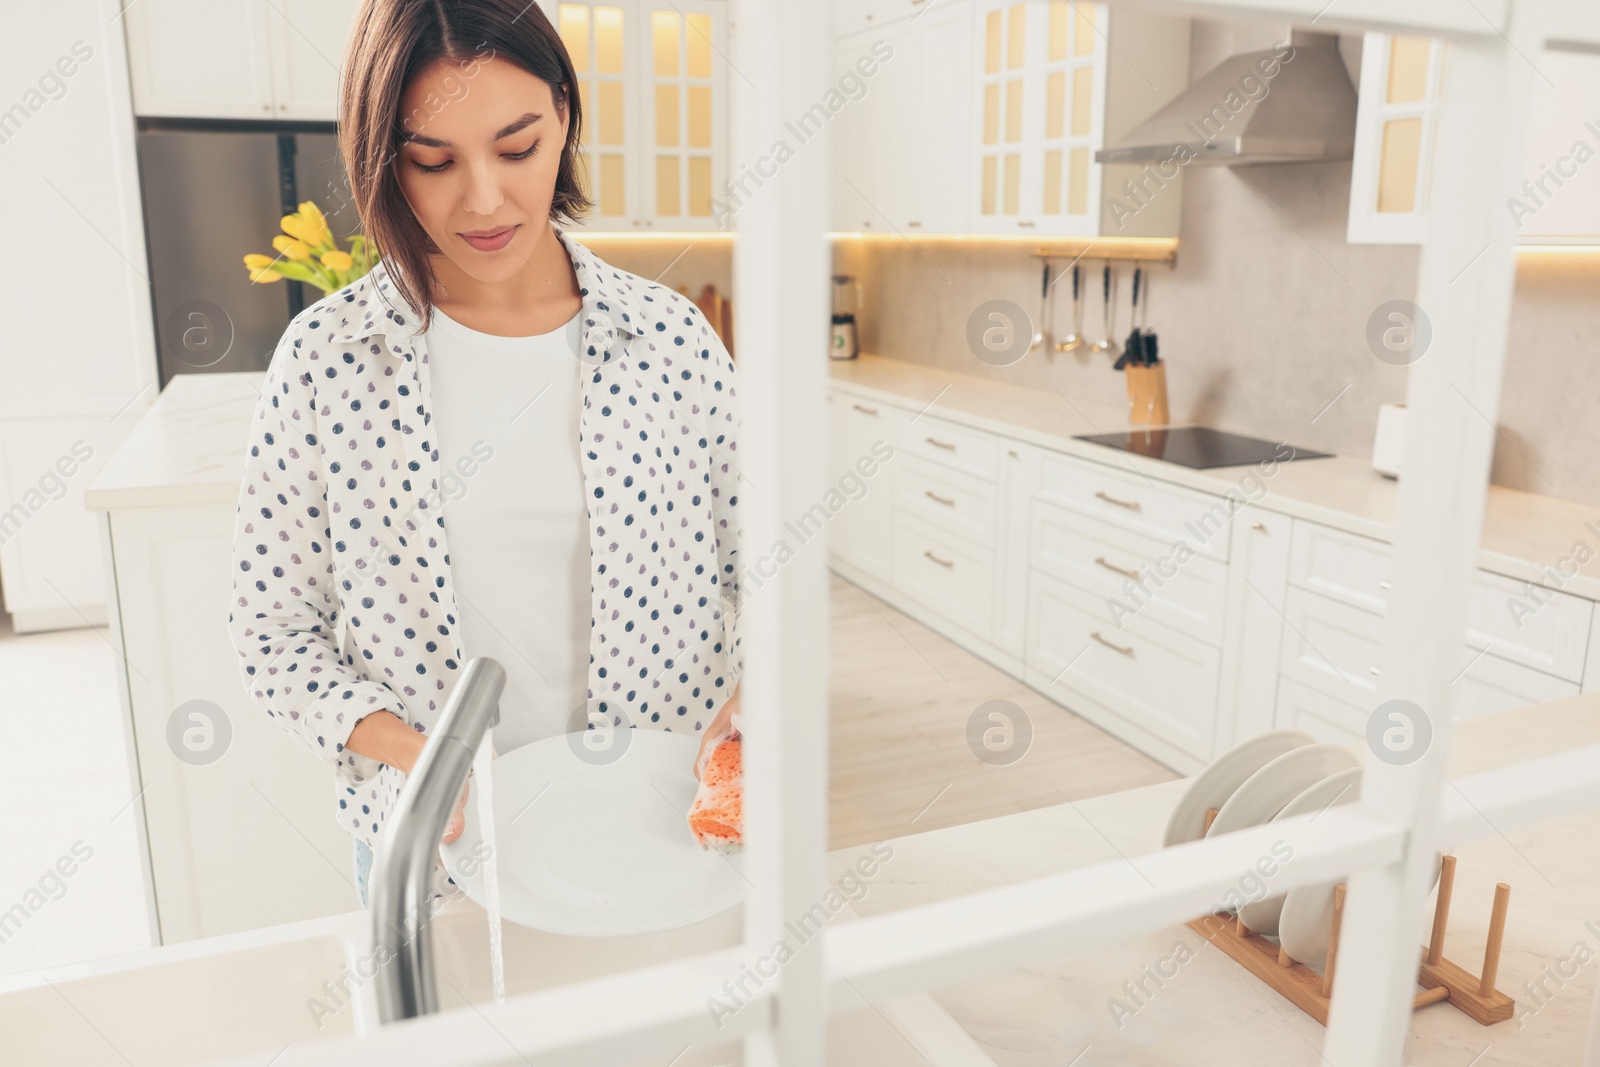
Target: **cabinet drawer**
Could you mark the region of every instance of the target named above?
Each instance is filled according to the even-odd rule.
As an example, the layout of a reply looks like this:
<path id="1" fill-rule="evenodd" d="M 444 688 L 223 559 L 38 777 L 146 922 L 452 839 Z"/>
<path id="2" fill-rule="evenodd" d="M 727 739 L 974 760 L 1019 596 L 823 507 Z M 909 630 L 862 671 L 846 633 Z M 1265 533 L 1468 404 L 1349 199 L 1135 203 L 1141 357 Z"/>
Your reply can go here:
<path id="1" fill-rule="evenodd" d="M 1285 605 L 1286 628 L 1280 666 L 1283 676 L 1341 702 L 1371 708 L 1377 697 L 1377 672 L 1382 645 L 1382 617 L 1299 589 L 1291 588 Z M 1578 684 L 1474 648 L 1462 646 L 1455 713 L 1462 718 L 1499 712 L 1578 695 Z"/>
<path id="2" fill-rule="evenodd" d="M 1094 593 L 1103 601 L 1120 605 L 1117 618 L 1148 612 L 1151 618 L 1214 646 L 1221 643 L 1227 588 L 1227 565 L 1201 554 L 1180 558 L 1171 544 L 1124 531 L 1108 531 L 1104 524 L 1043 499 L 1035 499 L 1032 506 L 1030 557 L 1033 568 Z"/>
<path id="3" fill-rule="evenodd" d="M 973 475 L 933 463 L 912 455 L 902 455 L 898 461 L 895 480 L 895 504 L 898 509 L 924 520 L 944 531 L 968 538 L 985 548 L 994 548 L 996 517 L 996 486 Z"/>
<path id="4" fill-rule="evenodd" d="M 896 444 L 907 453 L 919 456 L 941 465 L 966 472 L 992 482 L 996 479 L 998 442 L 994 435 L 931 416 L 923 415 L 904 421 L 899 428 L 900 432 Z"/>
<path id="5" fill-rule="evenodd" d="M 1371 612 L 1381 613 L 1386 611 L 1393 551 L 1388 543 L 1296 519 L 1293 529 L 1289 580 L 1292 585 Z"/>
<path id="6" fill-rule="evenodd" d="M 1072 707 L 1071 694 L 1078 694 L 1199 760 L 1211 758 L 1215 727 L 1220 655 L 1219 650 L 1142 616 L 1124 620 L 1121 628 L 1112 620 L 1101 597 L 1035 571 L 1029 593 L 1028 666 L 1044 673 L 1048 692 Z"/>
<path id="7" fill-rule="evenodd" d="M 1375 695 L 1384 619 L 1376 614 L 1291 586 L 1285 601 L 1286 626 L 1280 658 L 1280 674 L 1336 699 L 1360 706 L 1370 706 Z"/>
<path id="8" fill-rule="evenodd" d="M 1277 729 L 1296 729 L 1310 734 L 1320 742 L 1344 745 L 1363 757 L 1368 746 L 1365 738 L 1366 725 L 1370 712 L 1345 703 L 1288 678 L 1282 678 L 1280 682 L 1274 723 Z"/>
<path id="9" fill-rule="evenodd" d="M 1224 498 L 1146 479 L 1099 464 L 1051 454 L 1042 463 L 1040 493 L 1045 499 L 1115 526 L 1171 545 L 1182 540 L 1192 551 L 1224 562 L 1228 559 L 1231 512 Z"/>
<path id="10" fill-rule="evenodd" d="M 1464 653 L 1471 665 L 1459 681 L 1462 692 L 1457 697 L 1456 714 L 1459 719 L 1501 712 L 1576 696 L 1580 690 L 1578 684 L 1488 654 L 1482 655 L 1468 651 Z"/>
<path id="11" fill-rule="evenodd" d="M 1467 625 L 1467 643 L 1492 654 L 1575 683 L 1582 681 L 1587 640 L 1594 605 L 1588 600 L 1560 592 L 1538 590 L 1536 600 L 1526 594 L 1520 582 L 1500 575 L 1479 571 L 1470 604 Z"/>
<path id="12" fill-rule="evenodd" d="M 993 595 L 993 555 L 899 510 L 895 511 L 892 540 L 892 581 L 895 588 L 957 625 L 986 640 L 990 632 Z"/>
<path id="13" fill-rule="evenodd" d="M 1587 635 L 1593 609 L 1590 601 L 1557 591 L 1540 591 L 1537 600 L 1528 597 L 1519 582 L 1500 575 L 1476 571 L 1466 627 L 1466 641 L 1477 649 L 1573 682 L 1582 680 Z M 1392 546 L 1387 543 L 1297 519 L 1294 529 L 1290 584 L 1338 601 L 1381 614 L 1386 612 L 1391 588 Z"/>

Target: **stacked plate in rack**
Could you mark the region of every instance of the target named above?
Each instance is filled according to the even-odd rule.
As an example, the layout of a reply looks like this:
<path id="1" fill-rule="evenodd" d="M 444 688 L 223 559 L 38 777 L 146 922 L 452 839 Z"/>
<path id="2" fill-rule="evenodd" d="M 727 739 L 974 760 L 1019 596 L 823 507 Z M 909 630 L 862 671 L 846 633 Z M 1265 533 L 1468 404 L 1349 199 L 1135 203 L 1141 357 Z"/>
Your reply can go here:
<path id="1" fill-rule="evenodd" d="M 1301 731 L 1281 730 L 1257 735 L 1217 758 L 1196 776 L 1175 806 L 1167 825 L 1162 845 L 1171 846 L 1352 802 L 1359 798 L 1361 771 L 1359 758 L 1345 746 L 1321 743 Z M 1332 919 L 1333 884 L 1298 888 L 1287 894 L 1248 902 L 1239 909 L 1239 916 L 1251 931 L 1277 939 L 1293 958 L 1321 973 Z M 1207 829 L 1207 813 L 1213 809 L 1218 813 Z"/>

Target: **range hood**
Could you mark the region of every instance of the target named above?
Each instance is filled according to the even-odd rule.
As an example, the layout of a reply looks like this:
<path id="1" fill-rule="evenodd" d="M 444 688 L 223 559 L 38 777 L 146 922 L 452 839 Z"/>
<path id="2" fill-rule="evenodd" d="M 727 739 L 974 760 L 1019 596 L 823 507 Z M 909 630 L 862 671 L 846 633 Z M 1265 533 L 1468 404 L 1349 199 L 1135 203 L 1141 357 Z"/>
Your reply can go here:
<path id="1" fill-rule="evenodd" d="M 1357 96 L 1333 36 L 1315 35 L 1303 46 L 1299 33 L 1293 46 L 1233 55 L 1189 86 L 1185 91 L 1134 128 L 1114 146 L 1095 153 L 1098 163 L 1157 163 L 1173 159 L 1180 163 L 1239 165 L 1300 162 L 1349 158 L 1353 151 Z"/>

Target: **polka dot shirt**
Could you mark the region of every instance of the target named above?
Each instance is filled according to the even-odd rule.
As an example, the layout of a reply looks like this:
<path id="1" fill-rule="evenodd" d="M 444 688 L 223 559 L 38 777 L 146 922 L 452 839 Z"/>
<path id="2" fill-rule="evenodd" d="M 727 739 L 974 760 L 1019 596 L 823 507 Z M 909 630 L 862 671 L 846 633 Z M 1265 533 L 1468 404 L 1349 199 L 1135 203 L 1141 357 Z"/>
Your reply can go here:
<path id="1" fill-rule="evenodd" d="M 390 710 L 424 735 L 435 724 L 464 667 L 450 563 L 442 468 L 432 430 L 426 336 L 381 261 L 368 275 L 297 314 L 274 352 L 253 418 L 235 524 L 229 629 L 248 694 L 256 705 L 334 766 L 338 822 L 374 847 L 405 776 L 344 747 L 358 720 L 373 711 Z M 609 265 L 557 225 L 583 296 L 579 436 L 590 536 L 591 620 L 587 693 L 590 720 L 604 714 L 619 726 L 696 732 L 708 725 L 743 671 L 738 619 L 738 423 L 734 366 L 723 344 L 694 303 L 676 292 Z"/>

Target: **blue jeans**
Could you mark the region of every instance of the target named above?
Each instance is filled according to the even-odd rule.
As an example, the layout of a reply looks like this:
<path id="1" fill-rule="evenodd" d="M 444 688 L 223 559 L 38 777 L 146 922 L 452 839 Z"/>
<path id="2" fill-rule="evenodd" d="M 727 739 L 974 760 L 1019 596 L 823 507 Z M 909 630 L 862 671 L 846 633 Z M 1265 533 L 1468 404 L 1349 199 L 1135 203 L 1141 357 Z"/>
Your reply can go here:
<path id="1" fill-rule="evenodd" d="M 373 850 L 359 839 L 353 839 L 353 862 L 357 891 L 362 908 L 368 907 L 368 886 L 373 859 Z"/>

